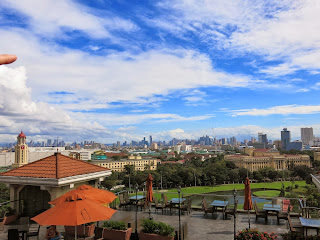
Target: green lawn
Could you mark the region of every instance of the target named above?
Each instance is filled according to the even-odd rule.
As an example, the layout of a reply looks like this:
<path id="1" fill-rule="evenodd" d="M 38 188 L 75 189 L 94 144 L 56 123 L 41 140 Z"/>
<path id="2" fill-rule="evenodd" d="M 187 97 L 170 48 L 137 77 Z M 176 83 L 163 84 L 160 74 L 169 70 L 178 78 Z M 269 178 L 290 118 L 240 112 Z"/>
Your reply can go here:
<path id="1" fill-rule="evenodd" d="M 276 190 L 267 190 L 265 191 L 257 191 L 253 192 L 254 195 L 260 197 L 278 197 L 280 193 L 280 191 Z"/>
<path id="2" fill-rule="evenodd" d="M 296 181 L 293 183 L 289 181 L 284 182 L 262 183 L 250 183 L 251 189 L 258 189 L 262 188 L 271 189 L 275 190 L 270 190 L 254 192 L 258 197 L 277 197 L 280 192 L 274 189 L 281 190 L 283 184 L 285 188 L 297 184 L 299 185 L 299 188 L 292 191 L 301 193 L 305 192 L 304 186 L 307 185 L 305 181 Z M 184 196 L 192 194 L 199 194 L 216 192 L 221 191 L 228 191 L 236 189 L 239 190 L 244 190 L 244 184 L 224 184 L 226 185 L 208 186 L 203 186 L 193 187 L 181 188 L 181 192 Z M 165 193 L 170 198 L 178 197 L 177 190 L 176 188 L 167 190 Z M 154 191 L 154 195 L 157 199 L 161 199 L 161 193 Z M 142 195 L 144 193 L 140 192 L 138 194 Z"/>
<path id="3" fill-rule="evenodd" d="M 245 188 L 244 184 L 227 184 L 223 185 L 211 186 L 206 186 L 192 187 L 182 188 L 182 193 L 193 193 L 198 194 L 215 192 L 220 191 L 227 191 L 235 189 L 239 190 L 243 190 Z M 291 186 L 297 184 L 299 185 L 299 189 L 304 186 L 306 186 L 306 182 L 304 181 L 296 181 L 293 183 L 289 181 L 285 181 L 283 182 L 263 183 L 250 183 L 251 189 L 263 188 L 272 189 L 276 189 L 280 190 L 282 188 L 282 184 L 283 184 L 285 188 L 289 186 Z M 177 189 L 169 189 L 168 192 L 177 192 Z"/>

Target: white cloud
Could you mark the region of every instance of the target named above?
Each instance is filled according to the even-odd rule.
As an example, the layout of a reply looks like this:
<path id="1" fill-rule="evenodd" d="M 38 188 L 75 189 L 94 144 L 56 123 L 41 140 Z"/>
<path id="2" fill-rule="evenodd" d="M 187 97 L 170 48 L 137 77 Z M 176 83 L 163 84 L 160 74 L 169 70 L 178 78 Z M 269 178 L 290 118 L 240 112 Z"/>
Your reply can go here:
<path id="1" fill-rule="evenodd" d="M 5 138 L 9 135 L 2 135 L 3 132 L 4 134 L 11 133 L 16 135 L 21 129 L 30 134 L 37 135 L 35 134 L 46 135 L 50 134 L 55 135 L 74 137 L 96 135 L 102 133 L 109 134 L 109 131 L 104 127 L 96 122 L 81 122 L 70 117 L 67 113 L 44 102 L 36 102 L 31 99 L 31 89 L 27 87 L 26 82 L 27 78 L 25 68 L 23 67 L 12 69 L 5 66 L 0 66 L 0 115 L 1 123 L 0 127 L 1 139 Z"/>
<path id="2" fill-rule="evenodd" d="M 273 87 L 264 81 L 253 79 L 249 76 L 228 73 L 214 69 L 208 56 L 189 50 L 155 50 L 134 55 L 122 53 L 105 56 L 94 56 L 80 51 L 67 49 L 41 42 L 33 36 L 22 30 L 0 30 L 0 50 L 4 52 L 19 53 L 18 60 L 14 65 L 24 65 L 28 71 L 29 79 L 29 85 L 32 89 L 33 99 L 51 102 L 57 101 L 49 92 L 72 92 L 72 95 L 59 96 L 61 104 L 65 103 L 68 110 L 75 102 L 79 106 L 83 106 L 83 110 L 88 110 L 100 107 L 107 107 L 107 104 L 112 102 L 133 103 L 145 105 L 152 103 L 158 103 L 166 100 L 164 96 L 177 90 L 211 86 L 233 88 Z M 89 104 L 87 98 L 91 100 Z"/>
<path id="3" fill-rule="evenodd" d="M 2 6 L 14 9 L 30 17 L 30 23 L 32 27 L 32 30 L 39 34 L 48 36 L 52 34 L 57 37 L 63 33 L 62 29 L 65 28 L 69 30 L 79 30 L 84 32 L 95 38 L 108 38 L 112 36 L 108 30 L 115 30 L 113 29 L 129 31 L 135 30 L 138 28 L 130 21 L 116 17 L 108 16 L 108 18 L 102 18 L 93 14 L 93 10 L 69 0 L 61 0 L 57 1 L 53 0 L 29 0 L 19 1 L 5 0 L 0 3 Z"/>
<path id="4" fill-rule="evenodd" d="M 162 113 L 156 114 L 116 114 L 84 112 L 72 112 L 64 111 L 56 105 L 54 106 L 42 101 L 33 101 L 31 95 L 31 90 L 27 85 L 27 77 L 25 67 L 18 67 L 13 69 L 5 66 L 0 66 L 0 123 L 0 141 L 12 141 L 12 136 L 16 136 L 22 128 L 30 139 L 45 139 L 45 137 L 59 136 L 68 141 L 81 140 L 90 138 L 100 142 L 110 141 L 116 139 L 137 139 L 140 135 L 136 133 L 134 126 L 130 126 L 138 123 L 154 121 L 163 122 L 176 121 L 176 122 L 205 120 L 213 116 L 212 115 L 184 117 L 177 114 Z M 107 126 L 121 126 L 123 125 L 127 126 L 112 130 L 108 129 Z"/>
<path id="5" fill-rule="evenodd" d="M 264 116 L 276 114 L 284 115 L 295 114 L 313 114 L 320 113 L 320 105 L 284 105 L 282 106 L 277 106 L 264 109 L 247 109 L 231 110 L 230 113 L 234 116 L 245 116 L 243 115 L 252 116 Z"/>
<path id="6" fill-rule="evenodd" d="M 170 23 L 170 27 L 174 24 L 175 28 L 171 27 L 172 33 L 179 32 L 180 36 L 191 31 L 196 32 L 201 39 L 206 42 L 211 43 L 213 47 L 223 48 L 234 54 L 241 53 L 252 53 L 261 55 L 267 60 L 279 60 L 281 63 L 261 69 L 261 72 L 275 76 L 291 74 L 301 69 L 307 70 L 312 74 L 317 73 L 320 68 L 320 34 L 317 30 L 320 26 L 320 2 L 317 0 L 290 0 L 278 1 L 274 0 L 268 1 L 261 0 L 257 1 L 253 0 L 236 0 L 232 1 L 216 0 L 209 1 L 205 0 L 200 1 L 192 0 L 176 0 L 172 1 L 165 1 L 158 4 L 161 8 L 173 10 L 174 14 L 167 14 L 161 18 L 156 20 L 157 26 L 166 28 L 164 23 Z M 197 27 L 192 29 L 192 25 Z M 215 34 L 217 31 L 219 35 Z"/>
<path id="7" fill-rule="evenodd" d="M 141 114 L 127 114 L 105 113 L 91 113 L 93 112 L 86 113 L 76 112 L 74 113 L 68 113 L 74 118 L 83 121 L 95 121 L 106 126 L 132 125 L 141 123 L 146 122 L 156 122 L 154 123 L 163 122 L 177 122 L 194 121 L 198 121 L 208 119 L 214 117 L 211 115 L 205 115 L 186 117 L 181 116 L 177 114 L 163 113 Z"/>
<path id="8" fill-rule="evenodd" d="M 302 88 L 300 89 L 299 89 L 295 92 L 309 92 L 311 90 L 306 88 Z"/>

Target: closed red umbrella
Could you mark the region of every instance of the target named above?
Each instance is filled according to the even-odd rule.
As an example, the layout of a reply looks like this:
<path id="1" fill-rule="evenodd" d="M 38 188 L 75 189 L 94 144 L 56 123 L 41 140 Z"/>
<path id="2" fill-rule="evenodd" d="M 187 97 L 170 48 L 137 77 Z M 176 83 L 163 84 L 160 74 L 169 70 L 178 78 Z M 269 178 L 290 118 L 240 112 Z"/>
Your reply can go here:
<path id="1" fill-rule="evenodd" d="M 251 194 L 250 181 L 248 177 L 247 176 L 244 183 L 245 185 L 245 197 L 244 206 L 244 210 L 247 210 L 248 212 L 249 220 L 248 218 L 249 224 L 249 230 L 250 228 L 250 210 L 254 209 L 253 208 L 252 199 Z"/>
<path id="2" fill-rule="evenodd" d="M 146 201 L 149 205 L 149 219 L 151 219 L 151 203 L 153 200 L 153 193 L 152 184 L 153 178 L 151 174 L 149 174 L 147 179 L 147 183 L 146 188 L 147 188 Z"/>
<path id="3" fill-rule="evenodd" d="M 147 190 L 146 201 L 150 203 L 153 201 L 153 193 L 152 184 L 153 178 L 151 174 L 148 175 L 147 184 L 146 186 Z"/>

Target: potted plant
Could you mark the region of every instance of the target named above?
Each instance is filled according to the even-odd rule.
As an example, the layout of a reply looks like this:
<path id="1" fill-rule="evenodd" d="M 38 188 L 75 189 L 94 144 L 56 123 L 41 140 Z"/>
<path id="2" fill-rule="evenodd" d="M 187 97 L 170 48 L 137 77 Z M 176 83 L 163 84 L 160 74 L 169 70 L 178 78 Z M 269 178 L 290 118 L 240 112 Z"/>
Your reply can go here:
<path id="1" fill-rule="evenodd" d="M 4 225 L 9 224 L 16 221 L 17 219 L 17 217 L 16 210 L 12 208 L 9 206 L 4 206 L 3 208 L 5 211 L 5 216 L 3 222 Z"/>
<path id="2" fill-rule="evenodd" d="M 77 236 L 82 237 L 90 237 L 94 235 L 95 226 L 94 222 L 90 222 L 83 225 L 78 225 L 77 228 Z M 65 230 L 66 234 L 74 236 L 75 234 L 75 226 L 65 226 Z"/>
<path id="3" fill-rule="evenodd" d="M 260 232 L 256 229 L 244 229 L 246 230 L 239 231 L 239 232 L 236 236 L 236 240 L 243 240 L 247 239 L 256 240 L 272 240 L 277 239 L 277 235 L 276 235 L 273 233 L 269 234 L 266 232 Z"/>
<path id="4" fill-rule="evenodd" d="M 139 233 L 139 240 L 173 240 L 174 238 L 174 228 L 171 226 L 165 223 L 161 222 L 157 222 L 153 220 L 149 219 L 143 219 L 141 224 L 142 228 L 142 232 Z"/>
<path id="5" fill-rule="evenodd" d="M 103 227 L 104 228 L 103 235 L 103 239 L 106 240 L 111 240 L 115 239 L 120 240 L 129 240 L 131 236 L 132 229 L 127 227 L 124 221 L 105 221 Z"/>

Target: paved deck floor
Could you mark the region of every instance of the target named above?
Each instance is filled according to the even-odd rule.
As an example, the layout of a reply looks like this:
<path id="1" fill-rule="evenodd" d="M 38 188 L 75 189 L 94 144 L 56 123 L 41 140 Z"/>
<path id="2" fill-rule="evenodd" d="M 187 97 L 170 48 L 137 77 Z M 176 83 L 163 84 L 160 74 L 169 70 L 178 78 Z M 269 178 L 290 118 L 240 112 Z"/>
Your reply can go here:
<path id="1" fill-rule="evenodd" d="M 221 213 L 215 214 L 212 217 L 210 213 L 205 219 L 203 212 L 193 211 L 190 215 L 181 215 L 181 224 L 187 222 L 188 226 L 188 240 L 199 240 L 197 239 L 206 240 L 224 240 L 233 239 L 234 221 L 232 215 L 225 220 L 224 221 Z M 287 221 L 281 220 L 279 226 L 275 216 L 270 216 L 266 225 L 264 219 L 260 219 L 256 223 L 254 214 L 250 215 L 251 223 L 251 229 L 255 228 L 261 231 L 270 233 L 274 232 L 278 235 L 288 232 Z M 169 212 L 162 214 L 161 213 L 155 214 L 153 209 L 151 216 L 157 221 L 162 221 L 171 225 L 177 230 L 179 225 L 177 211 L 170 214 Z M 121 220 L 125 219 L 132 223 L 133 232 L 135 228 L 135 211 L 125 210 L 119 210 L 114 215 L 111 220 Z M 237 230 L 241 230 L 248 227 L 248 214 L 238 214 L 236 221 Z M 148 218 L 149 214 L 148 211 L 138 211 L 138 219 L 144 218 Z M 0 239 L 3 240 L 7 239 L 7 231 L 6 233 L 7 226 L 5 226 L 5 230 L 0 232 Z M 40 240 L 44 239 L 46 227 L 41 227 L 40 236 Z M 58 231 L 64 232 L 64 226 L 57 226 Z M 34 237 L 29 240 L 35 240 L 38 238 Z M 313 233 L 309 232 L 307 233 L 311 234 Z M 277 238 L 281 240 L 281 237 Z"/>

